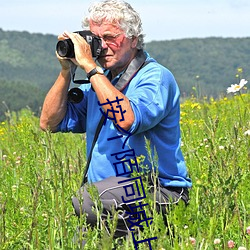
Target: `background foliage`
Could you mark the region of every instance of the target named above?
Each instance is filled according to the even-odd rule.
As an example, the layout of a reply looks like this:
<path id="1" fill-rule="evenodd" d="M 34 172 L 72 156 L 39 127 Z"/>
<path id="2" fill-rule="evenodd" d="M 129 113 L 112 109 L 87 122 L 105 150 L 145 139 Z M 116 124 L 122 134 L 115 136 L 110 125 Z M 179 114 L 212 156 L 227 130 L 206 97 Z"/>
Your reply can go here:
<path id="1" fill-rule="evenodd" d="M 226 38 L 213 37 L 201 39 L 185 39 L 166 41 L 154 41 L 146 44 L 146 50 L 156 59 L 172 71 L 176 78 L 182 92 L 181 120 L 183 144 L 182 148 L 194 186 L 190 192 L 191 201 L 188 207 L 178 206 L 171 209 L 167 217 L 170 224 L 166 227 L 163 222 L 163 216 L 148 210 L 147 215 L 154 217 L 153 224 L 138 235 L 139 239 L 157 236 L 157 240 L 153 242 L 153 249 L 159 250 L 180 249 L 207 249 L 211 250 L 228 249 L 228 241 L 233 241 L 235 250 L 241 246 L 250 249 L 250 236 L 245 229 L 250 227 L 250 163 L 250 114 L 249 109 L 250 97 L 247 93 L 229 97 L 225 97 L 226 89 L 230 84 L 239 82 L 240 78 L 250 79 L 250 38 Z M 78 226 L 85 225 L 85 219 L 77 220 L 71 204 L 71 198 L 79 188 L 85 163 L 85 153 L 86 147 L 83 135 L 67 134 L 53 134 L 41 132 L 39 128 L 38 115 L 46 93 L 55 80 L 60 68 L 55 55 L 56 35 L 31 34 L 27 32 L 6 31 L 0 30 L 0 186 L 0 249 L 37 249 L 79 249 L 79 245 L 73 240 Z M 109 249 L 117 243 L 102 229 L 88 230 L 87 249 Z M 129 239 L 116 249 L 134 249 L 134 243 Z M 108 221 L 111 229 L 115 227 L 116 220 Z M 153 205 L 153 201 L 148 198 L 147 202 Z M 139 249 L 148 248 L 142 244 Z"/>
<path id="2" fill-rule="evenodd" d="M 165 41 L 154 41 L 146 44 L 146 50 L 157 60 L 171 70 L 174 74 L 180 87 L 183 99 L 190 97 L 194 93 L 200 96 L 212 96 L 215 98 L 225 95 L 225 87 L 238 81 L 235 77 L 238 68 L 243 68 L 243 77 L 249 80 L 250 76 L 249 70 L 250 60 L 250 38 L 211 38 L 195 39 L 185 39 Z M 0 30 L 0 120 L 4 120 L 4 113 L 8 110 L 17 111 L 28 106 L 38 115 L 47 90 L 51 87 L 55 80 L 59 71 L 60 67 L 55 56 L 55 46 L 57 41 L 57 37 L 53 35 L 31 34 L 27 32 L 7 31 Z"/>
<path id="3" fill-rule="evenodd" d="M 157 250 L 191 250 L 195 249 L 210 250 L 219 250 L 232 248 L 237 249 L 250 249 L 250 114 L 249 110 L 250 96 L 247 93 L 218 99 L 202 99 L 190 98 L 181 104 L 182 148 L 193 184 L 190 194 L 190 203 L 186 208 L 181 204 L 173 207 L 166 216 L 169 223 L 166 227 L 163 222 L 163 216 L 153 211 L 146 210 L 147 217 L 154 217 L 151 227 L 144 226 L 144 231 L 139 233 L 137 240 L 141 240 L 157 236 L 157 240 L 152 241 L 152 249 Z M 77 233 L 76 228 L 86 224 L 84 217 L 80 220 L 76 220 L 70 199 L 77 191 L 81 182 L 83 170 L 86 161 L 85 156 L 86 144 L 82 134 L 55 134 L 45 133 L 39 130 L 38 119 L 30 110 L 26 109 L 19 112 L 7 113 L 6 119 L 0 124 L 0 249 L 5 250 L 34 249 L 38 250 L 51 249 L 81 249 L 74 237 L 82 237 Z M 88 228 L 86 249 L 111 250 L 115 243 L 102 226 L 100 230 Z M 133 240 L 129 238 L 116 248 L 120 250 L 134 250 Z M 112 232 L 115 227 L 116 220 L 107 220 Z M 145 244 L 138 244 L 139 250 L 150 249 Z M 147 196 L 146 202 L 153 206 L 154 200 Z M 95 211 L 100 212 L 98 204 Z"/>

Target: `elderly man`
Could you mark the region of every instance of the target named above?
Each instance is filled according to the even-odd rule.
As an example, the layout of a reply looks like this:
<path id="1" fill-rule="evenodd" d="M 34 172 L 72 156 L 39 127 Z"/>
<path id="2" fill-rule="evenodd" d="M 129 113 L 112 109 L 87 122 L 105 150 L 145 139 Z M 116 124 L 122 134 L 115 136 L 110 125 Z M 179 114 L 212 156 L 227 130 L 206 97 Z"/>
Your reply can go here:
<path id="1" fill-rule="evenodd" d="M 87 155 L 89 160 L 86 176 L 86 182 L 96 186 L 103 206 L 102 220 L 103 220 L 114 211 L 119 211 L 117 230 L 115 236 L 126 235 L 130 229 L 129 214 L 133 209 L 146 196 L 138 188 L 135 192 L 135 186 L 142 185 L 142 179 L 130 175 L 134 172 L 143 172 L 149 185 L 149 194 L 154 192 L 151 172 L 157 173 L 156 178 L 156 203 L 159 211 L 166 212 L 166 206 L 170 203 L 176 203 L 181 200 L 188 204 L 188 190 L 191 186 L 191 181 L 188 177 L 185 162 L 181 151 L 179 90 L 176 82 L 170 71 L 158 63 L 144 50 L 144 46 L 141 20 L 137 12 L 126 2 L 115 0 L 107 0 L 93 4 L 89 9 L 89 15 L 84 19 L 83 24 L 84 29 L 89 29 L 101 42 L 101 52 L 96 61 L 92 54 L 90 44 L 78 33 L 66 32 L 59 36 L 59 40 L 70 39 L 74 45 L 74 58 L 61 57 L 57 54 L 58 59 L 61 65 L 61 70 L 57 79 L 45 98 L 40 121 L 40 125 L 43 130 L 80 133 L 87 133 Z M 80 192 L 83 202 L 79 202 L 79 196 L 73 199 L 73 204 L 77 215 L 86 214 L 88 224 L 95 226 L 97 219 L 92 207 L 95 206 L 83 182 Z M 83 94 L 83 98 L 77 103 L 71 101 L 68 97 L 68 91 L 75 66 L 87 73 L 89 83 L 79 86 Z M 138 156 L 144 156 L 144 161 L 138 165 Z M 151 150 L 147 150 L 145 141 L 149 142 Z"/>

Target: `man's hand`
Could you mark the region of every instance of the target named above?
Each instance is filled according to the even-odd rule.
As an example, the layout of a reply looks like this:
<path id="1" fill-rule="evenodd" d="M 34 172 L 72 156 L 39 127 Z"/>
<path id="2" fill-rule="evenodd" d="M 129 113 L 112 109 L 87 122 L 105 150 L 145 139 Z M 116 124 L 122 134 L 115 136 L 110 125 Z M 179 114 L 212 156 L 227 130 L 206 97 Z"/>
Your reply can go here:
<path id="1" fill-rule="evenodd" d="M 56 51 L 56 55 L 62 67 L 62 70 L 65 71 L 75 70 L 78 65 L 77 66 L 77 62 L 76 60 L 72 58 L 68 58 L 59 56 L 57 52 Z M 58 40 L 62 40 L 69 39 L 69 37 L 67 35 L 63 34 L 58 36 Z"/>
<path id="2" fill-rule="evenodd" d="M 76 58 L 70 58 L 70 61 L 74 63 L 75 65 L 79 66 L 86 71 L 87 74 L 90 70 L 91 70 L 96 67 L 96 64 L 92 56 L 91 47 L 81 35 L 77 33 L 73 33 L 65 31 L 62 36 L 63 36 L 64 40 L 70 38 L 74 45 L 75 57 Z"/>

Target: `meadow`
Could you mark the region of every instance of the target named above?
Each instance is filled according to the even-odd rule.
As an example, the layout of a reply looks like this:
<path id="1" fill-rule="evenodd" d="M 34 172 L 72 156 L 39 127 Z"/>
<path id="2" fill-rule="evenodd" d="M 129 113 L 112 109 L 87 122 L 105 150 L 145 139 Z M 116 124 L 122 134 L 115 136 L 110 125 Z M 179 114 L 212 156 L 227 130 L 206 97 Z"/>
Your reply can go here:
<path id="1" fill-rule="evenodd" d="M 150 227 L 144 227 L 144 231 L 139 233 L 138 240 L 157 236 L 157 240 L 151 241 L 153 250 L 189 250 L 198 249 L 202 250 L 237 249 L 250 249 L 250 101 L 250 94 L 237 92 L 215 100 L 211 98 L 191 98 L 186 100 L 181 105 L 182 148 L 193 183 L 193 187 L 190 191 L 190 203 L 186 208 L 182 204 L 172 207 L 166 217 L 170 225 L 164 226 L 163 216 L 153 212 L 147 211 L 153 218 L 153 222 Z M 85 139 L 83 134 L 53 134 L 40 131 L 38 117 L 34 116 L 31 110 L 25 109 L 17 113 L 6 112 L 6 121 L 0 123 L 0 249 L 12 250 L 29 249 L 39 250 L 81 249 L 74 238 L 77 226 L 85 225 L 84 215 L 79 221 L 75 216 L 71 202 L 71 198 L 80 187 L 85 163 Z M 111 239 L 112 233 L 116 224 L 116 219 L 108 221 L 111 231 L 111 236 L 103 229 L 100 221 L 100 230 L 89 228 L 87 235 L 88 241 L 85 249 L 106 249 L 111 250 L 117 242 Z M 121 243 L 116 249 L 134 250 L 134 244 L 131 237 Z M 140 243 L 137 249 L 150 249 L 146 244 Z M 97 213 L 101 210 L 97 200 L 95 209 Z M 153 200 L 148 200 L 149 204 L 153 205 Z"/>

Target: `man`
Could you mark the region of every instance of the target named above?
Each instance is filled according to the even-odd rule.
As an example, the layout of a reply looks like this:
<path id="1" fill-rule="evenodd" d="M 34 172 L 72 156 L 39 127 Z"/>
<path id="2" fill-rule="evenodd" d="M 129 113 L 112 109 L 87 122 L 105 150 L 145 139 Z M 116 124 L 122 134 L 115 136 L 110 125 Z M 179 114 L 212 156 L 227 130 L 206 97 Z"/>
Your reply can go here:
<path id="1" fill-rule="evenodd" d="M 180 119 L 179 90 L 175 80 L 170 71 L 158 63 L 143 50 L 144 45 L 141 22 L 139 15 L 128 3 L 116 0 L 106 0 L 92 5 L 87 16 L 84 21 L 83 26 L 101 39 L 102 45 L 101 55 L 97 59 L 102 68 L 99 67 L 93 58 L 90 46 L 80 34 L 76 33 L 66 32 L 58 38 L 61 40 L 69 38 L 74 43 L 75 58 L 64 58 L 57 56 L 62 67 L 58 77 L 45 99 L 40 120 L 40 125 L 43 130 L 49 129 L 53 132 L 64 132 L 87 133 L 87 157 L 91 158 L 87 174 L 87 182 L 94 184 L 97 188 L 103 207 L 102 219 L 104 220 L 114 210 L 119 211 L 118 224 L 115 237 L 126 235 L 131 228 L 129 221 L 129 213 L 133 207 L 145 197 L 138 190 L 131 195 L 129 191 L 133 184 L 142 184 L 141 180 L 131 177 L 132 173 L 143 172 L 150 185 L 153 184 L 151 172 L 157 172 L 157 208 L 165 213 L 167 205 L 172 202 L 176 203 L 181 200 L 188 204 L 188 190 L 191 186 L 191 181 L 187 176 L 187 171 L 180 147 L 181 147 L 179 117 Z M 86 72 L 90 83 L 81 85 L 80 88 L 83 92 L 83 98 L 78 104 L 68 100 L 68 92 L 74 65 Z M 82 205 L 78 198 L 73 198 L 73 204 L 77 215 L 85 214 L 90 225 L 95 226 L 97 219 L 92 207 L 94 205 L 84 184 L 79 192 L 83 199 Z M 101 127 L 99 136 L 91 149 L 97 127 L 102 116 L 105 118 Z M 143 168 L 137 164 L 137 156 L 144 156 Z M 151 150 L 146 148 L 147 142 L 149 142 Z M 154 192 L 152 187 L 149 192 Z"/>

